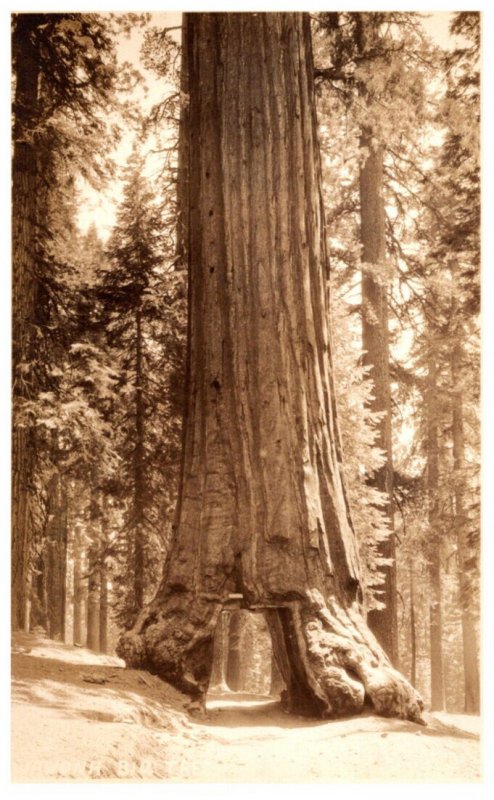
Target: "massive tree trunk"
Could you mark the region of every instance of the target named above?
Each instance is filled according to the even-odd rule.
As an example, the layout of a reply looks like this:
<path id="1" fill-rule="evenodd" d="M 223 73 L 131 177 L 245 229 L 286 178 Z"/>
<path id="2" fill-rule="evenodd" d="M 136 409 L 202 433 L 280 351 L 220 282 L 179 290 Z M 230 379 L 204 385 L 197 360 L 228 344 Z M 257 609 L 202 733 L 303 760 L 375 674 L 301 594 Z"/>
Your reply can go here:
<path id="1" fill-rule="evenodd" d="M 189 71 L 189 236 L 190 316 L 188 381 L 184 460 L 174 536 L 156 597 L 122 638 L 117 649 L 130 665 L 145 667 L 200 700 L 204 698 L 211 674 L 214 629 L 229 592 L 242 593 L 247 608 L 265 608 L 286 686 L 289 709 L 324 717 L 360 713 L 366 701 L 380 714 L 418 719 L 423 704 L 415 691 L 393 667 L 361 617 L 357 548 L 342 478 L 341 451 L 336 420 L 328 321 L 328 270 L 322 209 L 309 18 L 302 14 L 199 14 L 188 15 L 184 49 Z"/>
<path id="2" fill-rule="evenodd" d="M 32 522 L 30 512 L 33 483 L 35 443 L 33 428 L 18 424 L 17 415 L 22 411 L 23 403 L 34 395 L 34 382 L 32 364 L 34 353 L 34 327 L 37 289 L 36 258 L 38 180 L 36 145 L 32 130 L 36 123 L 38 103 L 39 59 L 33 33 L 39 22 L 39 14 L 19 14 L 15 19 L 12 45 L 15 62 L 14 137 L 12 171 L 12 261 L 13 265 L 12 286 L 12 366 L 14 422 L 12 440 L 12 534 L 11 570 L 12 590 L 12 627 L 17 628 L 23 626 L 29 595 L 29 577 Z"/>
<path id="3" fill-rule="evenodd" d="M 433 351 L 429 357 L 429 370 L 426 402 L 427 424 L 427 480 L 429 533 L 426 553 L 428 561 L 429 583 L 430 647 L 431 677 L 431 710 L 445 710 L 445 695 L 442 641 L 442 597 L 441 574 L 441 542 L 439 526 L 440 514 L 438 497 L 439 477 L 438 423 L 437 370 L 436 358 Z"/>
<path id="4" fill-rule="evenodd" d="M 465 445 L 461 380 L 461 367 L 464 357 L 459 339 L 459 325 L 456 332 L 457 342 L 451 352 L 452 394 L 452 421 L 454 474 L 455 530 L 457 546 L 460 602 L 463 646 L 463 655 L 465 690 L 465 711 L 471 713 L 479 713 L 480 705 L 480 684 L 478 660 L 478 647 L 475 616 L 473 612 L 472 589 L 469 579 L 471 572 L 471 549 L 468 542 L 467 523 L 467 514 L 465 506 Z"/>

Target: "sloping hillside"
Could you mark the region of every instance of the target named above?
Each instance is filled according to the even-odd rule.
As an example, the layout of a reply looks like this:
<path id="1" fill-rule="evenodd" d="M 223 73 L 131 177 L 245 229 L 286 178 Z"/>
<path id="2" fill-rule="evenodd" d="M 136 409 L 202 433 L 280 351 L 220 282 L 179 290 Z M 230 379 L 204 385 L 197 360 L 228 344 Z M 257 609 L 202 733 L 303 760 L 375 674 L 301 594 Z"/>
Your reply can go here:
<path id="1" fill-rule="evenodd" d="M 125 669 L 119 659 L 96 654 L 33 635 L 17 636 L 13 647 L 12 778 L 15 782 L 95 781 L 121 780 L 125 781 L 212 782 L 470 782 L 480 780 L 479 717 L 456 715 L 428 715 L 429 726 L 368 716 L 330 722 L 315 722 L 287 715 L 271 699 L 224 695 L 210 698 L 206 716 L 191 717 L 189 700 L 168 685 L 145 672 Z"/>

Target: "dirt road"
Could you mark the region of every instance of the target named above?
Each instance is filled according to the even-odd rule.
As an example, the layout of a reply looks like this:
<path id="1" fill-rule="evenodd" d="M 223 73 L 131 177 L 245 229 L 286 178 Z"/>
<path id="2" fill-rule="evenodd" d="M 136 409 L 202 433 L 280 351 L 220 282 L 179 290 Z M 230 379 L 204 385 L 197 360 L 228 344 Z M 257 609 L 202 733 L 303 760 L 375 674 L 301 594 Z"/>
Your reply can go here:
<path id="1" fill-rule="evenodd" d="M 90 652 L 31 636 L 18 638 L 13 656 L 12 775 L 15 782 L 101 781 L 232 782 L 407 782 L 477 782 L 480 778 L 479 718 L 460 715 L 430 716 L 428 727 L 371 716 L 324 722 L 310 721 L 285 714 L 277 703 L 268 698 L 248 698 L 231 694 L 209 698 L 207 716 L 192 719 L 187 712 L 187 700 L 173 689 L 145 672 L 124 669 L 118 659 L 98 656 Z"/>

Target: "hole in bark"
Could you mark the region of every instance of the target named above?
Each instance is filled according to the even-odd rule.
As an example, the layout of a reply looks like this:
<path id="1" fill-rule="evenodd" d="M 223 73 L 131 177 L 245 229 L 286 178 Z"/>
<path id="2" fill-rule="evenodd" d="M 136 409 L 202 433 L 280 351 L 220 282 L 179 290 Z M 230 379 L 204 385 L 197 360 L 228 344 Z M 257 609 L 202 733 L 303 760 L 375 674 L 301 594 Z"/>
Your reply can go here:
<path id="1" fill-rule="evenodd" d="M 220 615 L 215 632 L 213 652 L 213 666 L 209 686 L 207 701 L 209 708 L 230 708 L 240 709 L 248 715 L 250 709 L 260 704 L 279 700 L 284 683 L 273 655 L 273 646 L 271 636 L 264 614 L 241 608 L 224 609 Z"/>
<path id="2" fill-rule="evenodd" d="M 221 388 L 221 384 L 217 378 L 216 378 L 211 382 L 210 386 L 215 389 L 219 391 Z"/>
<path id="3" fill-rule="evenodd" d="M 213 274 L 215 270 L 215 269 L 214 265 L 212 268 L 211 266 L 209 270 L 211 274 Z"/>
<path id="4" fill-rule="evenodd" d="M 214 211 L 215 210 L 211 209 L 209 211 L 209 217 L 212 217 L 214 213 Z"/>

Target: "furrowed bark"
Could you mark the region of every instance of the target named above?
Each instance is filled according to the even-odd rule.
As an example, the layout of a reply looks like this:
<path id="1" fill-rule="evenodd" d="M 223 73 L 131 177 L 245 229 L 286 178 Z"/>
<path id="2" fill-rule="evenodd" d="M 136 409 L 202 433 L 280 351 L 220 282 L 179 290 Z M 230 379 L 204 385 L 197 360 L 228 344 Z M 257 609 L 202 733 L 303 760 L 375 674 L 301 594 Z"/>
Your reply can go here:
<path id="1" fill-rule="evenodd" d="M 323 717 L 360 712 L 366 701 L 381 714 L 419 719 L 422 701 L 393 667 L 360 616 L 359 568 L 355 538 L 342 479 L 341 450 L 336 419 L 328 319 L 328 276 L 315 112 L 309 18 L 302 14 L 188 14 L 185 47 L 189 78 L 189 367 L 183 468 L 175 534 L 158 594 L 120 641 L 118 651 L 128 664 L 147 668 L 202 701 L 210 679 L 216 622 L 231 592 L 242 593 L 245 607 L 266 610 L 291 709 Z"/>
<path id="2" fill-rule="evenodd" d="M 284 687 L 283 679 L 276 659 L 276 655 L 273 648 L 271 659 L 270 693 L 271 695 L 279 697 L 281 692 Z"/>
<path id="3" fill-rule="evenodd" d="M 34 381 L 32 367 L 37 286 L 36 259 L 38 172 L 36 145 L 32 133 L 36 120 L 38 101 L 39 61 L 33 32 L 39 23 L 39 14 L 20 14 L 15 19 L 12 46 L 15 63 L 14 138 L 12 169 L 12 262 L 13 266 L 12 283 L 12 373 L 14 418 L 12 437 L 12 484 L 11 575 L 12 585 L 11 606 L 12 628 L 19 628 L 25 624 L 25 610 L 29 599 L 32 520 L 30 510 L 33 487 L 35 441 L 33 429 L 17 423 L 17 416 L 22 410 L 24 402 L 34 395 Z"/>

